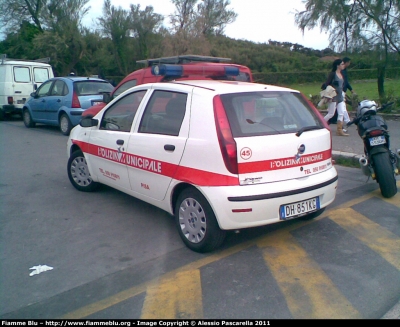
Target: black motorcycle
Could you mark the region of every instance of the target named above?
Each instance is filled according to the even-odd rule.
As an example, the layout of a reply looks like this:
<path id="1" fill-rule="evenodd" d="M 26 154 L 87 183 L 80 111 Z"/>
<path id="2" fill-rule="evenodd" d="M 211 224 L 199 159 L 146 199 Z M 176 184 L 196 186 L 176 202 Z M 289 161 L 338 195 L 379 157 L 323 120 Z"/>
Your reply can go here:
<path id="1" fill-rule="evenodd" d="M 374 101 L 364 100 L 359 103 L 356 118 L 346 125 L 356 124 L 359 136 L 363 139 L 365 156 L 359 159 L 360 165 L 364 174 L 369 177 L 371 177 L 378 182 L 383 197 L 388 198 L 393 197 L 397 192 L 397 188 L 395 175 L 399 175 L 400 165 L 400 149 L 395 152 L 390 151 L 390 140 L 388 127 L 382 116 L 377 115 L 377 112 L 386 108 L 394 103 L 389 103 L 378 108 Z"/>

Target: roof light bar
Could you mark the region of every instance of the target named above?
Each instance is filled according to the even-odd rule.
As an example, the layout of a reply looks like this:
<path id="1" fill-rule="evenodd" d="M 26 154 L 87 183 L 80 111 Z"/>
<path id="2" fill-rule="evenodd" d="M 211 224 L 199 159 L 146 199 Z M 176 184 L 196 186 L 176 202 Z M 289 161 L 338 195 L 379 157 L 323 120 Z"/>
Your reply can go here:
<path id="1" fill-rule="evenodd" d="M 238 76 L 240 71 L 238 67 L 231 66 L 215 65 L 176 65 L 164 64 L 162 65 L 152 66 L 151 71 L 153 75 L 160 76 L 182 76 L 189 75 L 212 76 Z"/>
<path id="2" fill-rule="evenodd" d="M 183 67 L 180 65 L 158 65 L 156 66 L 152 66 L 151 71 L 153 75 L 160 76 L 182 76 L 183 74 Z"/>

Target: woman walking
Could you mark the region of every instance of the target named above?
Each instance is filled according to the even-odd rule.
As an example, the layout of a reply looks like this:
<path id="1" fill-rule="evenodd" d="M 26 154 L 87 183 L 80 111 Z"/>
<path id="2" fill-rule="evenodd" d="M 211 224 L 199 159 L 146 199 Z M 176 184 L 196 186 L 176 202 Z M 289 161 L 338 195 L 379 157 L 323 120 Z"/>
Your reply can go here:
<path id="1" fill-rule="evenodd" d="M 344 78 L 342 74 L 342 70 L 346 67 L 342 59 L 336 59 L 332 65 L 332 70 L 328 76 L 326 83 L 326 85 L 330 85 L 336 90 L 336 95 L 328 105 L 328 112 L 324 119 L 325 121 L 329 121 L 330 118 L 334 116 L 336 109 L 338 113 L 337 124 L 337 135 L 342 136 L 349 136 L 343 130 L 343 123 L 344 117 L 348 118 L 348 115 L 345 115 L 346 109 L 343 94 Z M 345 122 L 347 125 L 348 121 Z"/>

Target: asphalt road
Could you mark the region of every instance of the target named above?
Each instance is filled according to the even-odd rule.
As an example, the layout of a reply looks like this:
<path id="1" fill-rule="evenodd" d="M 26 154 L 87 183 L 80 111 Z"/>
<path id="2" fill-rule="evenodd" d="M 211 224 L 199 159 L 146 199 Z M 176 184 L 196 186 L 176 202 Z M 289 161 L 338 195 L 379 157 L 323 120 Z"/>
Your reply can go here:
<path id="1" fill-rule="evenodd" d="M 67 159 L 66 138 L 56 128 L 38 125 L 35 129 L 26 129 L 20 120 L 0 122 L 0 220 L 0 319 L 25 318 L 206 318 L 265 318 L 272 319 L 333 318 L 353 318 L 374 319 L 384 317 L 400 300 L 400 223 L 399 219 L 400 193 L 391 199 L 382 198 L 375 182 L 366 180 L 359 169 L 339 167 L 339 186 L 335 202 L 317 219 L 310 221 L 295 220 L 229 234 L 221 250 L 208 254 L 198 254 L 187 249 L 180 240 L 172 218 L 162 211 L 122 193 L 106 187 L 95 193 L 80 193 L 70 185 L 66 170 Z M 32 267 L 45 264 L 53 269 L 31 277 Z M 347 145 L 353 138 L 338 138 L 333 137 L 333 149 L 343 140 Z"/>

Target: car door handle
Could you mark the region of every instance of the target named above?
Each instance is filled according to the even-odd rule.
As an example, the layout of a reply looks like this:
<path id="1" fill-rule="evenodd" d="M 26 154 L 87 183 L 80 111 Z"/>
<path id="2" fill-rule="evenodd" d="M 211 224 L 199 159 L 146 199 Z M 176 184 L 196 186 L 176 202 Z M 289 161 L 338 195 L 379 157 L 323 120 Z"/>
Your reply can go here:
<path id="1" fill-rule="evenodd" d="M 165 146 L 164 144 L 164 149 L 167 151 L 173 151 L 175 150 L 175 146 L 170 144 L 166 144 Z"/>
<path id="2" fill-rule="evenodd" d="M 116 142 L 117 145 L 122 146 L 124 144 L 124 140 L 120 139 L 119 138 Z"/>
<path id="3" fill-rule="evenodd" d="M 58 98 L 57 102 L 61 102 L 60 98 L 59 100 Z"/>

